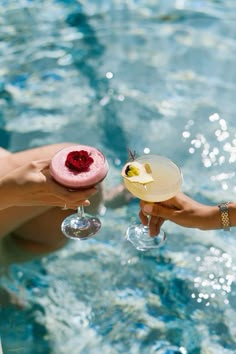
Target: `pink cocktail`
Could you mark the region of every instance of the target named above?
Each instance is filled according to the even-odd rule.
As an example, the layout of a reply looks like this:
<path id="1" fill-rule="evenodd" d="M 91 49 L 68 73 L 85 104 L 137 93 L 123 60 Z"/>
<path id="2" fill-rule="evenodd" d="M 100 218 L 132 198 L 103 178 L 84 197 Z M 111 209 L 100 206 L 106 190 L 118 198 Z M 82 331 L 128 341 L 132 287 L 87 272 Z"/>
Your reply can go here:
<path id="1" fill-rule="evenodd" d="M 108 172 L 108 162 L 102 153 L 97 149 L 93 147 L 85 145 L 72 145 L 74 146 L 66 147 L 55 154 L 51 161 L 50 168 L 50 172 L 55 181 L 62 185 L 71 189 L 71 190 L 86 189 L 93 187 L 102 181 L 106 176 Z M 84 213 L 83 207 L 80 206 L 77 213 L 71 215 L 64 220 L 61 227 L 62 232 L 66 237 L 83 240 L 92 236 L 97 233 L 101 226 L 101 222 L 97 217 L 86 215 Z"/>

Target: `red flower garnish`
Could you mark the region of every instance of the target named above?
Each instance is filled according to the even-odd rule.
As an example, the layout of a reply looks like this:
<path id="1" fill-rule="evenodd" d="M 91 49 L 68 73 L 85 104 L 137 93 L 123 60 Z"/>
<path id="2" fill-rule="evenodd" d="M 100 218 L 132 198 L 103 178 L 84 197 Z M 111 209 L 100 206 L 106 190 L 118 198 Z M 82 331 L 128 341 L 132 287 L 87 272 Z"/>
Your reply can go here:
<path id="1" fill-rule="evenodd" d="M 71 151 L 67 156 L 67 158 L 65 162 L 65 166 L 70 170 L 74 172 L 85 172 L 89 170 L 90 165 L 94 162 L 93 158 L 89 155 L 87 151 L 83 150 L 79 150 L 81 151 Z"/>

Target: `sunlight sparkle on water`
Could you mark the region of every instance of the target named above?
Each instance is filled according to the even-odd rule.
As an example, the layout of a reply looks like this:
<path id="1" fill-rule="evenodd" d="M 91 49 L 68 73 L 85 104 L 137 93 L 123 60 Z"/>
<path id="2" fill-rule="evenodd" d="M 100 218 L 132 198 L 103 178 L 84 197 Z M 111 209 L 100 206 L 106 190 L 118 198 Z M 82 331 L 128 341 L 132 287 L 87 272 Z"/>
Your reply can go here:
<path id="1" fill-rule="evenodd" d="M 209 116 L 209 121 L 212 122 L 217 121 L 221 118 L 220 117 L 218 113 L 215 113 Z"/>
<path id="2" fill-rule="evenodd" d="M 120 93 L 117 97 L 117 100 L 121 102 L 123 102 L 125 100 L 125 96 L 121 94 Z"/>
<path id="3" fill-rule="evenodd" d="M 119 158 L 115 158 L 114 162 L 116 166 L 120 166 L 121 164 L 121 160 Z"/>
<path id="4" fill-rule="evenodd" d="M 190 133 L 189 131 L 184 131 L 182 134 L 183 137 L 187 139 L 188 138 L 189 138 L 191 134 Z"/>
<path id="5" fill-rule="evenodd" d="M 211 304 L 210 300 L 218 301 L 222 301 L 226 304 L 230 303 L 227 297 L 229 293 L 230 295 L 232 289 L 232 285 L 235 280 L 235 276 L 233 271 L 232 260 L 230 255 L 214 247 L 211 247 L 208 253 L 203 257 L 196 257 L 196 260 L 198 263 L 199 276 L 194 278 L 194 286 L 197 291 L 191 294 L 191 298 L 194 299 L 198 303 L 204 302 L 207 307 Z M 207 275 L 208 269 L 211 269 L 211 273 Z"/>
<path id="6" fill-rule="evenodd" d="M 145 147 L 143 151 L 145 155 L 146 154 L 149 154 L 150 153 L 150 149 L 147 147 Z"/>
<path id="7" fill-rule="evenodd" d="M 183 347 L 179 347 L 179 352 L 180 350 L 181 354 L 187 354 L 187 350 Z"/>
<path id="8" fill-rule="evenodd" d="M 112 79 L 114 75 L 112 72 L 107 72 L 106 75 L 107 80 L 108 79 Z"/>
<path id="9" fill-rule="evenodd" d="M 213 130 L 205 131 L 207 130 L 202 131 L 198 130 L 201 128 L 195 126 L 193 121 L 188 121 L 184 128 L 182 132 L 182 137 L 183 141 L 187 141 L 191 137 L 189 141 L 190 147 L 189 145 L 188 151 L 190 155 L 196 154 L 200 151 L 202 162 L 205 168 L 209 168 L 226 163 L 234 163 L 236 160 L 236 141 L 235 134 L 231 142 L 230 139 L 230 131 L 227 122 L 227 120 L 222 118 L 217 112 L 207 117 L 212 124 Z M 225 190 L 229 187 L 224 184 L 221 188 Z M 195 133 L 190 130 L 197 129 Z"/>

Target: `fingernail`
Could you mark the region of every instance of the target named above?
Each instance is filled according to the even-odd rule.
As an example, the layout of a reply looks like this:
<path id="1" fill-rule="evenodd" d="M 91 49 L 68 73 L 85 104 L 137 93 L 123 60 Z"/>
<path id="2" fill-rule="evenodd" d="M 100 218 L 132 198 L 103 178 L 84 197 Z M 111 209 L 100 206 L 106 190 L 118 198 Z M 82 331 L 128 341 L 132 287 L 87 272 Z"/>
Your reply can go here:
<path id="1" fill-rule="evenodd" d="M 143 209 L 144 212 L 148 213 L 148 214 L 152 212 L 152 205 L 145 205 Z"/>

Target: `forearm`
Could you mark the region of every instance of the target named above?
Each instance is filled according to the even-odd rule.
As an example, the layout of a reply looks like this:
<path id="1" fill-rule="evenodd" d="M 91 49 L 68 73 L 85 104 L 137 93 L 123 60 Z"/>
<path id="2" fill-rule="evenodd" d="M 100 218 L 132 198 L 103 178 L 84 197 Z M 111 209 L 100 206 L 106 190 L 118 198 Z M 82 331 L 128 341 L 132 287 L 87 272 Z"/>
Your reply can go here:
<path id="1" fill-rule="evenodd" d="M 180 192 L 174 197 L 162 203 L 149 203 L 142 201 L 140 203 L 141 209 L 140 216 L 141 220 L 144 224 L 147 223 L 147 215 L 151 215 L 153 217 L 151 221 L 154 225 L 157 219 L 161 218 L 165 220 L 169 220 L 181 226 L 191 228 L 196 228 L 202 230 L 208 230 L 227 229 L 227 226 L 236 227 L 236 202 L 231 202 L 227 205 L 228 211 L 228 216 L 222 215 L 218 205 L 212 206 L 203 204 L 198 202 L 184 194 Z M 228 218 L 230 223 L 227 224 Z"/>
<path id="2" fill-rule="evenodd" d="M 224 216 L 222 221 L 222 217 L 220 209 L 218 205 L 213 206 L 209 206 L 202 204 L 195 205 L 195 207 L 182 211 L 182 216 L 178 217 L 179 224 L 188 227 L 193 228 L 197 228 L 203 230 L 214 230 L 227 228 L 236 226 L 236 202 L 231 202 L 227 205 L 228 211 L 228 216 Z"/>
<path id="3" fill-rule="evenodd" d="M 47 145 L 46 146 L 35 148 L 14 153 L 5 153 L 3 157 L 1 157 L 0 176 L 0 178 L 20 167 L 31 162 L 32 161 L 38 160 L 51 159 L 54 154 L 61 149 L 65 147 L 73 145 L 73 143 L 61 143 L 57 144 Z"/>

